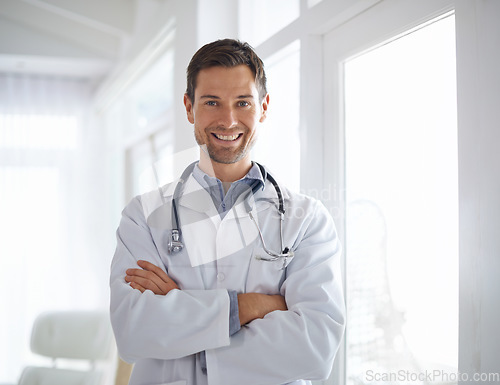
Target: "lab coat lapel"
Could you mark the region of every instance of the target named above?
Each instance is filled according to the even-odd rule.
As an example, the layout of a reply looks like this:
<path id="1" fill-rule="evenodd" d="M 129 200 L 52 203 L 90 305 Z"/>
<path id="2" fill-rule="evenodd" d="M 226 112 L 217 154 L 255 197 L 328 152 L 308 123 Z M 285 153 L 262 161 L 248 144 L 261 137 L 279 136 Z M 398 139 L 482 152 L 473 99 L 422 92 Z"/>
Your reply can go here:
<path id="1" fill-rule="evenodd" d="M 218 212 L 214 206 L 212 199 L 209 194 L 196 180 L 191 174 L 186 181 L 182 194 L 177 205 L 182 206 L 201 213 L 207 213 L 207 215 L 213 212 Z"/>
<path id="2" fill-rule="evenodd" d="M 256 210 L 254 197 L 249 190 L 241 194 L 232 207 L 225 216 L 220 225 L 216 241 L 216 250 L 219 259 L 232 255 L 244 249 L 256 240 L 258 233 L 256 229 L 255 224 L 251 221 L 248 210 L 251 209 L 254 214 Z"/>
<path id="3" fill-rule="evenodd" d="M 254 195 L 249 191 L 242 193 L 238 198 L 232 208 L 223 219 L 217 232 L 216 249 L 218 259 L 234 254 L 246 248 L 259 238 L 257 223 L 260 228 L 264 227 L 259 224 L 259 216 L 263 221 L 274 212 L 269 210 L 277 210 L 278 206 L 278 201 L 276 191 L 271 182 L 266 182 L 264 190 L 257 190 Z M 256 223 L 250 218 L 249 209 L 251 213 Z M 284 198 L 289 196 L 283 191 Z M 276 217 L 278 218 L 277 211 L 276 211 Z"/>
<path id="4" fill-rule="evenodd" d="M 225 216 L 221 218 L 208 192 L 191 176 L 187 181 L 183 193 L 178 202 L 181 227 L 182 234 L 192 267 L 203 265 L 239 252 L 254 241 L 258 234 L 254 224 L 250 221 L 244 200 L 249 198 L 250 207 L 254 207 L 254 200 L 252 194 L 245 193 L 240 195 L 237 201 Z"/>
<path id="5" fill-rule="evenodd" d="M 182 235 L 192 266 L 199 266 L 234 254 L 244 249 L 258 238 L 258 231 L 256 226 L 250 218 L 248 211 L 250 206 L 254 218 L 258 224 L 259 215 L 268 216 L 267 209 L 276 210 L 278 206 L 278 201 L 275 189 L 270 181 L 266 183 L 264 190 L 258 190 L 255 195 L 250 193 L 241 194 L 231 209 L 222 220 L 208 192 L 191 175 L 186 182 L 183 193 L 178 202 L 179 212 L 179 218 Z M 286 191 L 282 191 L 284 200 L 288 198 Z M 249 206 L 244 202 L 248 201 Z"/>
<path id="6" fill-rule="evenodd" d="M 186 247 L 190 262 L 193 267 L 205 264 L 213 261 L 217 259 L 215 243 L 217 233 L 220 226 L 221 220 L 216 208 L 209 194 L 191 175 L 186 182 L 183 193 L 178 201 L 179 218 L 182 236 Z"/>

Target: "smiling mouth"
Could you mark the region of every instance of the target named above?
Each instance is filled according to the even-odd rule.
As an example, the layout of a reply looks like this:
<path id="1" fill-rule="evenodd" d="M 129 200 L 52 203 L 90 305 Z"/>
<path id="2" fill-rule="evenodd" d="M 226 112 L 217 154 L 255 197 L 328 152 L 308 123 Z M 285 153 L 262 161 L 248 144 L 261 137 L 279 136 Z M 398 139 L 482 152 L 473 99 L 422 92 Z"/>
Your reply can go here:
<path id="1" fill-rule="evenodd" d="M 230 135 L 222 135 L 213 133 L 212 135 L 214 135 L 217 139 L 225 141 L 234 141 L 238 139 L 242 134 Z"/>

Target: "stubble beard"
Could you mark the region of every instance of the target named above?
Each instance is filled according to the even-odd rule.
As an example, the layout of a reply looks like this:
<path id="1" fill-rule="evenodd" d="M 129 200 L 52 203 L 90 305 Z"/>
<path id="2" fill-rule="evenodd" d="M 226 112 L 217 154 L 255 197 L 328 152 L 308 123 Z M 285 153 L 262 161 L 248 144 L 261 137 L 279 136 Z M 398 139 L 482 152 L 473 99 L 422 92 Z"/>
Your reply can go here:
<path id="1" fill-rule="evenodd" d="M 248 130 L 245 130 L 242 135 L 242 141 L 241 145 L 236 148 L 216 148 L 208 139 L 206 144 L 195 128 L 195 138 L 199 146 L 205 147 L 211 160 L 218 163 L 225 164 L 233 164 L 241 160 L 248 154 L 255 144 L 255 139 L 250 142 L 247 141 Z M 212 134 L 205 132 L 205 135 L 208 137 Z"/>

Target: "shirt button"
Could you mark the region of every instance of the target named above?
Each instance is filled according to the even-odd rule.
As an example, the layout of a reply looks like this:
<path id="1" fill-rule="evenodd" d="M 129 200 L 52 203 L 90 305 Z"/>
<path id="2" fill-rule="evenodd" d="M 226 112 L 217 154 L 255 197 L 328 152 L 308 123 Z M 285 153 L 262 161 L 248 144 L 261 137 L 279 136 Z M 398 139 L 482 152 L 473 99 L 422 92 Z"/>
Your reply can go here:
<path id="1" fill-rule="evenodd" d="M 224 273 L 221 272 L 217 274 L 217 277 L 218 281 L 222 281 L 226 278 L 225 277 Z"/>

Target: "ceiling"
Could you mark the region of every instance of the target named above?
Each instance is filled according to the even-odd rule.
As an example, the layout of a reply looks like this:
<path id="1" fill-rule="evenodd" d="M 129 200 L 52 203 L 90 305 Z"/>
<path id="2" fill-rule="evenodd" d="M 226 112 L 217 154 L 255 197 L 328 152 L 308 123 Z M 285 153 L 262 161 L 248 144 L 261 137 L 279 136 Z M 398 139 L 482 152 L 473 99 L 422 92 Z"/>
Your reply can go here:
<path id="1" fill-rule="evenodd" d="M 103 78 L 113 67 L 121 57 L 134 30 L 136 0 L 0 0 L 0 72 L 17 72 L 43 74 L 54 74 L 97 79 Z"/>

